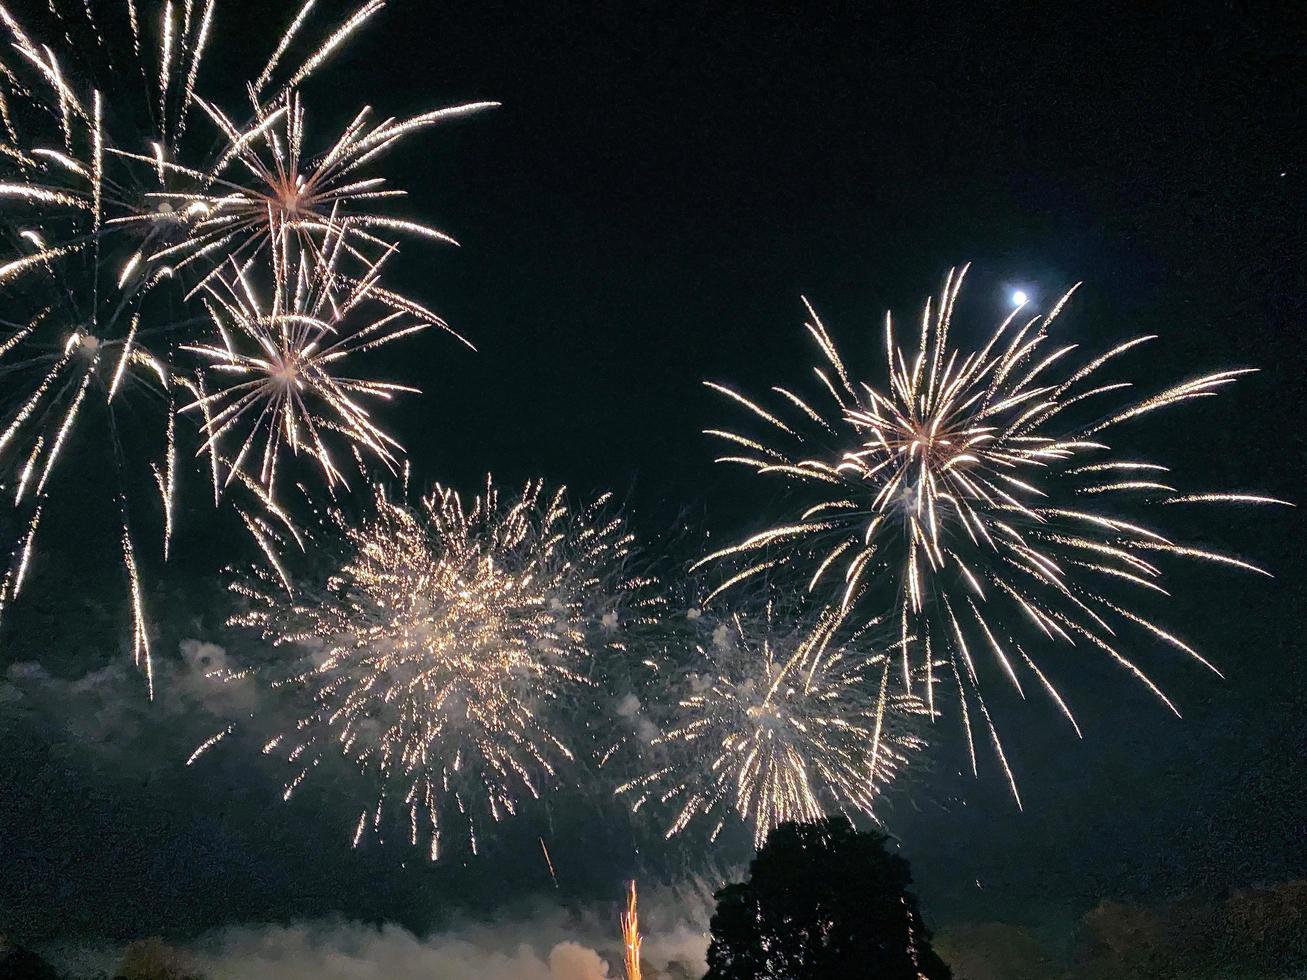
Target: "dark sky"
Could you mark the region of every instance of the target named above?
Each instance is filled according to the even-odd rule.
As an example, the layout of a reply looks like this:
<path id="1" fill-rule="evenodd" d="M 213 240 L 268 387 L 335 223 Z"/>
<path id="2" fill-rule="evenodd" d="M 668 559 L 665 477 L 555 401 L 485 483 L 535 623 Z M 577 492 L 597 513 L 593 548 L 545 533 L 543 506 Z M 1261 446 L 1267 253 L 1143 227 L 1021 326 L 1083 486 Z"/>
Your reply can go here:
<path id="1" fill-rule="evenodd" d="M 584 491 L 612 487 L 628 495 L 638 524 L 658 532 L 681 518 L 724 535 L 761 525 L 770 499 L 747 481 L 716 467 L 700 430 L 732 416 L 699 382 L 726 378 L 751 391 L 799 379 L 810 362 L 799 295 L 808 295 L 834 333 L 855 348 L 890 307 L 910 318 L 952 264 L 975 261 L 962 311 L 979 330 L 997 319 L 1014 284 L 1045 300 L 1084 279 L 1062 329 L 1091 348 L 1143 331 L 1162 335 L 1137 363 L 1141 382 L 1163 383 L 1201 369 L 1240 364 L 1263 369 L 1231 392 L 1141 429 L 1142 444 L 1205 487 L 1244 487 L 1302 501 L 1304 353 L 1307 32 L 1288 4 L 1031 5 L 794 4 L 394 3 L 308 92 L 309 118 L 335 125 L 359 99 L 388 116 L 473 98 L 501 100 L 503 108 L 411 141 L 388 169 L 413 194 L 409 207 L 459 238 L 461 250 L 406 245 L 403 279 L 479 347 L 477 355 L 431 334 L 391 359 L 391 370 L 426 389 L 391 417 L 421 479 L 470 486 L 489 469 L 507 482 L 539 474 Z M 1169 614 L 1228 674 L 1224 682 L 1188 664 L 1164 663 L 1157 671 L 1186 714 L 1180 722 L 1113 670 L 1091 662 L 1068 684 L 1087 729 L 1080 743 L 1045 705 L 1005 706 L 1026 810 L 1017 813 L 993 767 L 979 784 L 953 777 L 957 738 L 947 730 L 933 767 L 898 799 L 890 823 L 915 865 L 927 914 L 938 920 L 1003 918 L 1060 928 L 1103 897 L 1156 897 L 1304 875 L 1306 794 L 1294 771 L 1302 751 L 1304 544 L 1296 512 L 1254 511 L 1197 531 L 1274 569 L 1275 581 L 1210 571 L 1183 582 Z M 401 869 L 405 855 L 345 852 L 330 798 L 280 806 L 273 782 L 235 752 L 196 776 L 162 751 L 179 717 L 131 710 L 132 732 L 84 736 L 130 746 L 131 761 L 81 748 L 54 720 L 27 713 L 1 727 L 0 842 L 13 869 L 0 886 L 0 927 L 37 940 L 85 932 L 121 936 L 335 912 L 426 927 L 462 899 L 491 908 L 503 892 L 548 887 L 515 863 L 530 836 L 465 869 Z M 0 658 L 41 663 L 69 679 L 122 655 L 105 615 L 74 630 L 7 642 Z M 622 880 L 622 831 L 588 821 L 585 806 L 556 818 L 576 835 L 563 856 L 580 880 L 572 899 Z M 159 586 L 161 650 L 191 636 L 230 646 L 216 586 Z M 267 8 L 219 5 L 218 32 L 235 31 Z"/>

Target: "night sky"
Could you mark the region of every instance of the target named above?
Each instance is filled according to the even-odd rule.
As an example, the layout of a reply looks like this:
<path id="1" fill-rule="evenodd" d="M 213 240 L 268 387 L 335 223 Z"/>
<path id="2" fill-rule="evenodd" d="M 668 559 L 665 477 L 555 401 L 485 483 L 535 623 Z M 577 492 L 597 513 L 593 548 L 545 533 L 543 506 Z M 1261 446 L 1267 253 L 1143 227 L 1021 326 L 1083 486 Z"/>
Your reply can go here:
<path id="1" fill-rule="evenodd" d="M 310 124 L 327 134 L 365 100 L 387 116 L 475 98 L 501 100 L 503 107 L 411 140 L 387 169 L 412 195 L 405 208 L 456 236 L 461 249 L 406 243 L 399 278 L 478 346 L 474 354 L 434 332 L 384 355 L 388 375 L 424 388 L 388 414 L 419 479 L 472 489 L 489 470 L 507 484 L 538 474 L 586 493 L 612 487 L 628 501 L 636 526 L 654 536 L 701 528 L 726 537 L 764 525 L 772 494 L 722 466 L 700 430 L 736 418 L 701 382 L 715 378 L 752 392 L 801 379 L 812 361 L 800 298 L 807 295 L 850 357 L 872 365 L 884 309 L 910 320 L 953 264 L 974 262 L 958 318 L 964 333 L 991 327 L 1018 286 L 1046 304 L 1078 280 L 1085 283 L 1060 322 L 1064 335 L 1095 350 L 1138 332 L 1161 335 L 1131 366 L 1145 386 L 1228 365 L 1263 369 L 1220 397 L 1170 410 L 1131 432 L 1138 444 L 1203 488 L 1252 490 L 1304 502 L 1304 353 L 1307 23 L 1288 4 L 1074 5 L 1060 11 L 982 4 L 872 12 L 883 4 L 395 3 L 306 91 Z M 38 945 L 76 937 L 186 936 L 228 924 L 340 915 L 427 930 L 460 911 L 479 916 L 554 893 L 539 863 L 534 826 L 507 830 L 481 859 L 431 868 L 403 846 L 348 850 L 353 802 L 334 798 L 327 780 L 284 807 L 276 774 L 235 749 L 187 771 L 179 765 L 206 729 L 189 709 L 184 639 L 218 644 L 235 659 L 251 642 L 223 630 L 227 603 L 202 534 L 184 544 L 173 575 L 151 585 L 160 648 L 178 688 L 151 709 L 124 657 L 115 565 L 48 558 L 48 572 L 74 592 L 69 607 L 48 601 L 3 637 L 0 692 L 0 930 Z M 1058 933 L 1103 898 L 1160 898 L 1305 875 L 1307 792 L 1297 766 L 1304 749 L 1304 542 L 1298 510 L 1221 511 L 1193 534 L 1271 568 L 1275 580 L 1211 569 L 1179 580 L 1168 616 L 1227 674 L 1224 681 L 1177 657 L 1148 661 L 1185 716 L 1179 721 L 1127 677 L 1089 655 L 1062 674 L 1087 736 L 1080 742 L 1045 701 L 1000 703 L 1026 809 L 1017 811 L 995 766 L 960 778 L 963 746 L 955 726 L 943 721 L 931 765 L 899 791 L 886 818 L 912 863 L 932 923 L 1003 918 Z M 631 873 L 673 878 L 692 858 L 632 853 L 639 830 L 595 801 L 559 802 L 551 814 L 564 903 L 612 900 Z M 216 31 L 229 37 L 266 9 L 220 3 Z"/>

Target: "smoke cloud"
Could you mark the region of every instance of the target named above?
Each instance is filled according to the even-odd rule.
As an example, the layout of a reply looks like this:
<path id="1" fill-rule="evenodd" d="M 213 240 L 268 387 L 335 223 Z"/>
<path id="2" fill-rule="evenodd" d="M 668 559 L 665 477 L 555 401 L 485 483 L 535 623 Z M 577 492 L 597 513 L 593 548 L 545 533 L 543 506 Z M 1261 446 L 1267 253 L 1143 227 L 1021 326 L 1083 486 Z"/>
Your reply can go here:
<path id="1" fill-rule="evenodd" d="M 616 980 L 623 976 L 618 918 L 620 887 L 612 900 L 589 911 L 564 911 L 552 906 L 491 922 L 460 921 L 427 935 L 393 923 L 376 924 L 335 918 L 219 926 L 176 945 L 183 961 L 209 980 L 244 980 L 263 976 L 289 980 Z M 19 662 L 0 670 L 0 738 L 14 725 L 31 729 L 45 745 L 61 745 L 59 757 L 86 769 L 88 784 L 109 786 L 143 777 L 174 781 L 179 793 L 228 746 L 210 750 L 193 770 L 185 762 L 203 740 L 275 708 L 253 678 L 233 669 L 236 659 L 215 643 L 187 639 L 172 654 L 155 659 L 155 701 L 146 700 L 141 673 L 125 658 L 77 677 L 61 677 L 36 662 Z M 687 980 L 703 976 L 712 886 L 705 881 L 664 890 L 651 886 L 640 893 L 644 980 Z M 44 950 L 74 976 L 113 975 L 125 955 L 125 946 L 99 943 L 89 939 Z M 643 706 L 632 696 L 621 711 L 639 732 Z"/>
<path id="2" fill-rule="evenodd" d="M 529 920 L 489 924 L 473 924 L 423 938 L 393 923 L 377 926 L 355 922 L 323 921 L 296 924 L 229 927 L 203 936 L 186 950 L 190 965 L 210 980 L 244 980 L 258 976 L 274 976 L 282 980 L 571 980 L 618 980 L 622 975 L 615 919 L 606 935 L 595 920 L 545 914 Z M 646 980 L 686 980 L 703 975 L 707 938 L 690 924 L 685 925 L 645 936 L 642 960 Z"/>

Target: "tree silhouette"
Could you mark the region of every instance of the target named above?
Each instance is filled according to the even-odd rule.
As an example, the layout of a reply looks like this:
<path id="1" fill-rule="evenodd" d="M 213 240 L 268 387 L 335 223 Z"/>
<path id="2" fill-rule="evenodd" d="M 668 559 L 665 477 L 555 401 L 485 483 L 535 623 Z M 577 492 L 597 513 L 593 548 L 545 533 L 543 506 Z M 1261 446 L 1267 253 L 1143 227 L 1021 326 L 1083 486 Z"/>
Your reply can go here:
<path id="1" fill-rule="evenodd" d="M 4 936 L 0 935 L 0 980 L 58 980 L 58 974 L 51 965 L 34 952 L 21 946 L 10 943 Z"/>
<path id="2" fill-rule="evenodd" d="M 709 971 L 703 980 L 949 980 L 951 972 L 930 946 L 930 935 L 920 916 L 916 898 L 906 890 L 911 880 L 907 861 L 886 851 L 886 836 L 878 832 L 857 832 L 844 818 L 832 818 L 816 823 L 784 824 L 774 829 L 750 866 L 749 881 L 725 887 L 717 893 L 718 906 L 711 922 L 713 937 L 708 953 Z"/>
<path id="3" fill-rule="evenodd" d="M 1242 888 L 1221 896 L 1188 896 L 1151 907 L 1105 900 L 1082 918 L 1076 935 L 1072 976 L 1076 980 L 1219 980 L 1235 976 L 1242 980 L 1295 980 L 1307 976 L 1307 881 L 1297 880 L 1262 887 Z"/>

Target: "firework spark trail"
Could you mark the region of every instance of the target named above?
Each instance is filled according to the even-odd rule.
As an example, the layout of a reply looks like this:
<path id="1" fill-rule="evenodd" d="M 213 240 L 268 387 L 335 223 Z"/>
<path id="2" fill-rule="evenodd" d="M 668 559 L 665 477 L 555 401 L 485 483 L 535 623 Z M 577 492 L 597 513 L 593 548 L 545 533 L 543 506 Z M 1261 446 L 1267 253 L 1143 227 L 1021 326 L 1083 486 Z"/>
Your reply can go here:
<path id="1" fill-rule="evenodd" d="M 624 524 L 601 505 L 573 509 L 562 490 L 549 494 L 534 481 L 517 496 L 503 499 L 489 480 L 485 491 L 467 504 L 455 493 L 439 488 L 412 507 L 377 488 L 369 515 L 357 524 L 340 508 L 325 517 L 339 551 L 325 574 L 293 596 L 261 565 L 232 586 L 251 606 L 232 623 L 256 629 L 276 645 L 299 644 L 309 651 L 299 667 L 274 683 L 311 697 L 313 705 L 292 729 L 270 740 L 264 751 L 282 754 L 295 772 L 284 790 L 287 800 L 328 753 L 342 753 L 380 788 L 355 827 L 355 846 L 368 829 L 382 837 L 386 811 L 397 808 L 405 814 L 410 844 L 427 837 L 433 861 L 450 835 L 465 835 L 474 853 L 485 828 L 563 780 L 574 761 L 570 706 L 577 693 L 594 683 L 587 675 L 597 649 L 611 642 L 603 621 L 611 593 L 625 588 L 625 562 L 632 542 Z"/>
<path id="2" fill-rule="evenodd" d="M 198 746 L 187 759 L 183 765 L 189 767 L 195 764 L 200 758 L 205 753 L 233 732 L 235 726 L 229 725 L 217 733 L 207 739 Z"/>
<path id="3" fill-rule="evenodd" d="M 538 838 L 545 861 L 553 883 L 557 890 L 559 885 L 554 865 L 547 847 L 542 837 Z"/>
<path id="4" fill-rule="evenodd" d="M 915 918 L 905 896 L 900 896 L 900 902 L 904 910 L 907 928 L 907 939 L 906 950 L 916 976 L 916 980 L 928 980 L 925 974 L 921 973 L 916 935 Z"/>
<path id="5" fill-rule="evenodd" d="M 650 699 L 663 724 L 648 746 L 653 762 L 615 790 L 636 812 L 651 803 L 675 807 L 665 836 L 681 834 L 697 816 L 715 819 L 710 839 L 715 840 L 731 818 L 747 824 L 758 847 L 773 827 L 790 820 L 811 821 L 835 812 L 874 818 L 876 800 L 923 744 L 908 720 L 926 711 L 922 701 L 905 692 L 877 696 L 877 682 L 888 662 L 888 653 L 865 653 L 865 636 L 845 633 L 839 616 L 824 610 L 813 625 L 803 616 L 781 615 L 770 602 L 761 614 L 732 613 L 717 618 L 692 609 L 710 639 L 697 647 L 697 667 L 686 668 L 684 651 L 670 651 L 676 663 L 660 673 L 673 678 L 674 692 Z"/>
<path id="6" fill-rule="evenodd" d="M 1164 595 L 1163 572 L 1150 551 L 1261 571 L 1238 558 L 1184 545 L 1119 514 L 1153 503 L 1284 503 L 1258 494 L 1181 492 L 1161 477 L 1168 468 L 1117 453 L 1102 440 L 1124 422 L 1191 399 L 1209 397 L 1247 371 L 1230 369 L 1203 375 L 1106 411 L 1093 408 L 1131 387 L 1126 382 L 1099 383 L 1099 370 L 1152 337 L 1130 339 L 1074 369 L 1064 369 L 1077 345 L 1054 346 L 1052 326 L 1075 288 L 1042 317 L 1015 309 L 980 348 L 968 351 L 952 345 L 949 330 L 966 269 L 950 273 L 939 298 L 925 305 L 914 345 L 905 351 L 887 314 L 884 333 L 885 369 L 880 384 L 855 379 L 811 305 L 806 327 L 821 352 L 819 402 L 779 387 L 779 415 L 726 386 L 708 383 L 760 421 L 770 437 L 707 429 L 731 448 L 721 461 L 745 465 L 761 476 L 779 476 L 810 492 L 806 507 L 780 524 L 706 556 L 698 565 L 721 563 L 728 571 L 724 589 L 761 572 L 800 574 L 809 589 L 858 622 L 892 611 L 900 629 L 902 687 L 911 692 L 916 675 L 942 653 L 959 683 L 959 703 L 974 764 L 971 701 L 978 707 L 1015 794 L 1015 785 L 983 696 L 982 660 L 990 660 L 1009 685 L 1025 697 L 1017 667 L 1023 662 L 1074 727 L 1076 721 L 1061 693 L 1017 638 L 1025 632 L 1041 643 L 1095 646 L 1143 683 L 1173 711 L 1179 710 L 1125 653 L 1122 631 L 1137 628 L 1210 667 L 1189 645 L 1111 597 L 1110 588 L 1141 589 Z"/>
<path id="7" fill-rule="evenodd" d="M 633 878 L 628 884 L 627 908 L 621 915 L 621 927 L 624 951 L 624 964 L 626 980 L 642 980 L 641 958 L 642 937 L 639 932 L 637 888 L 636 882 Z"/>

